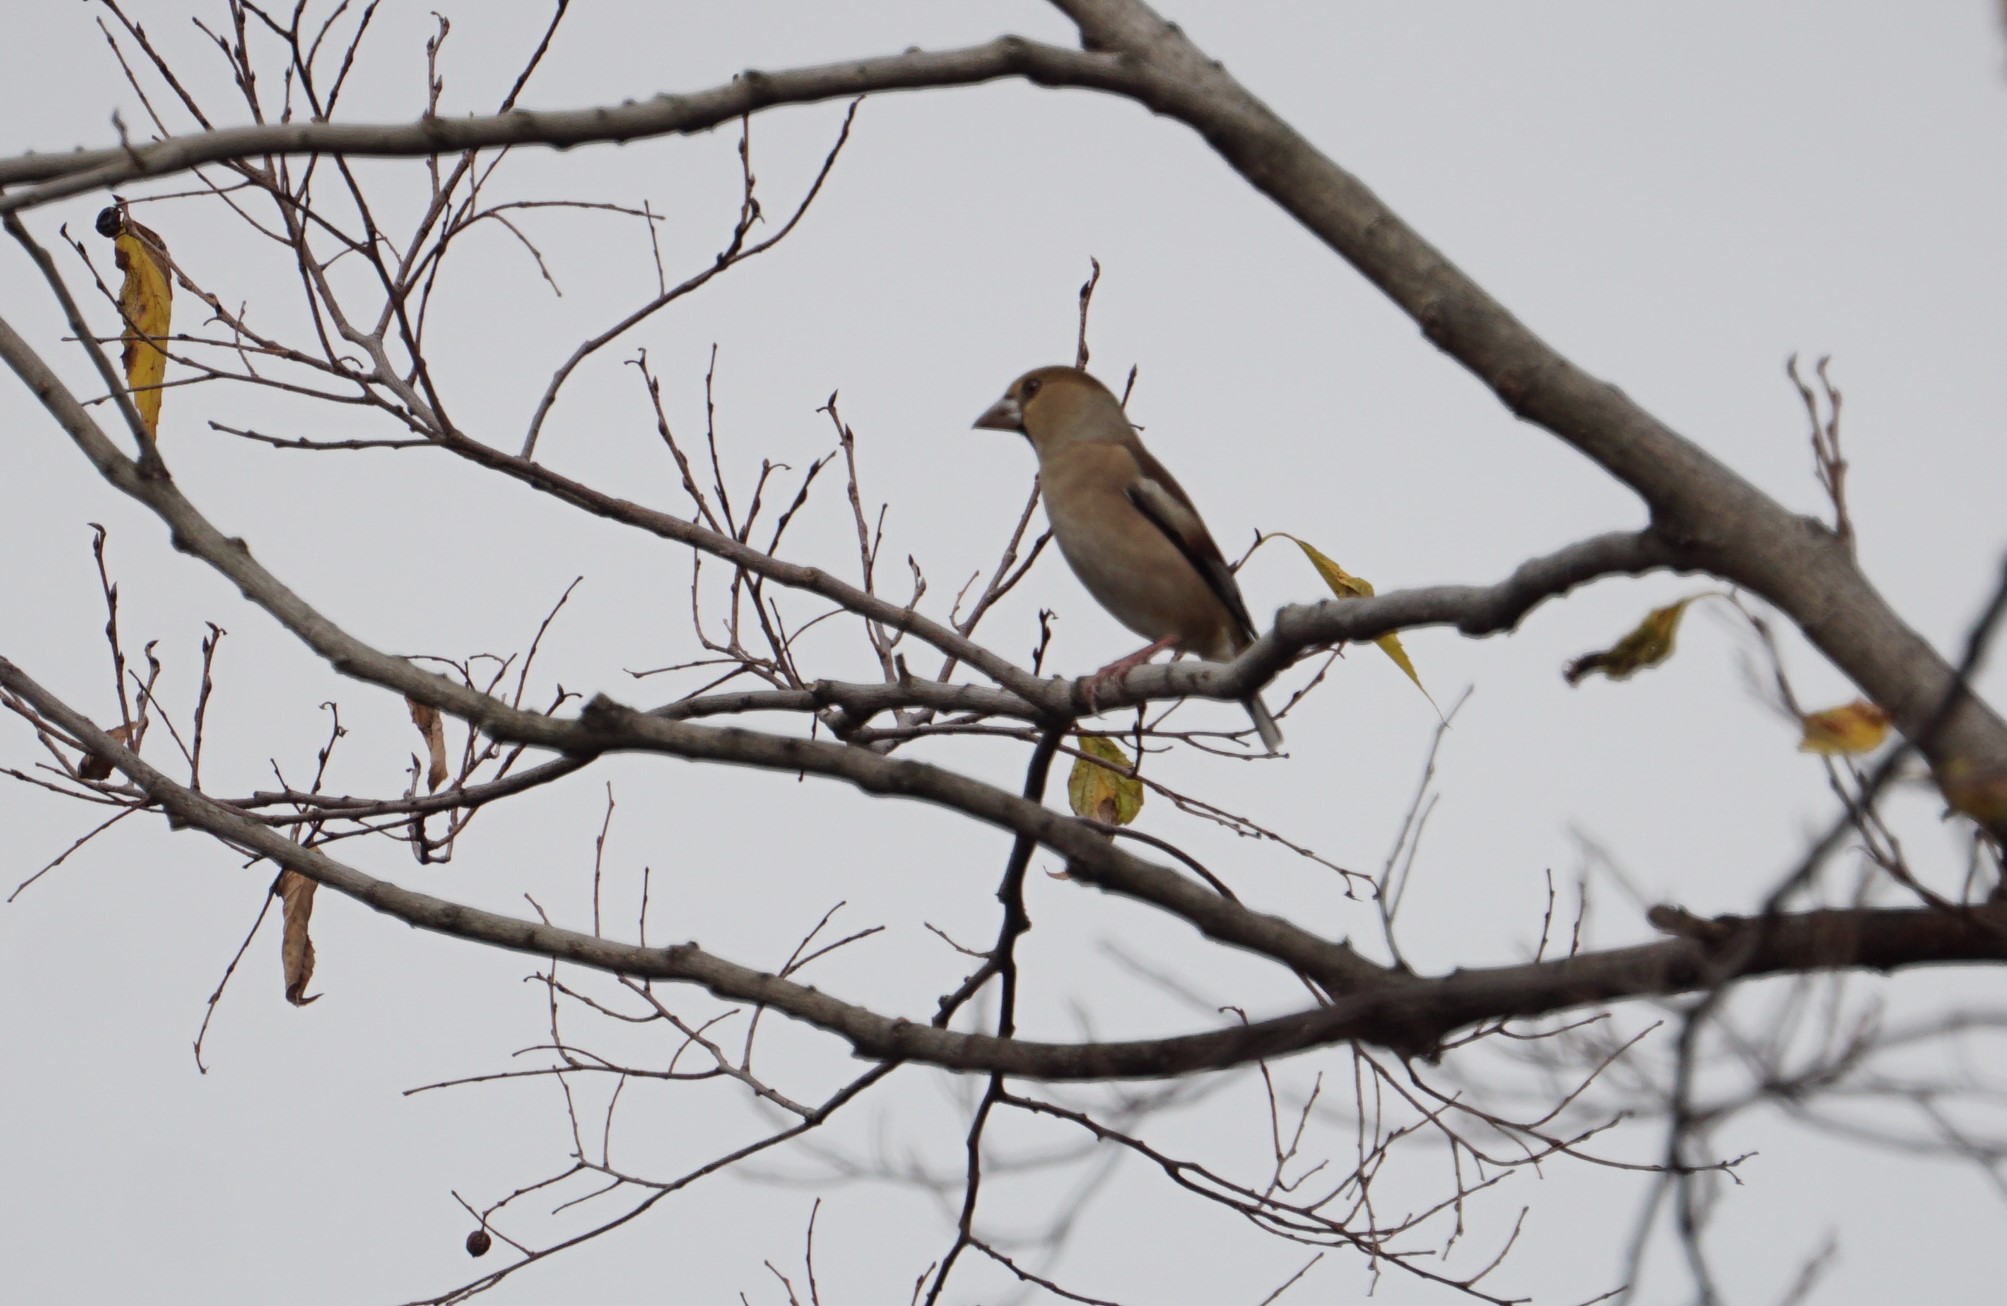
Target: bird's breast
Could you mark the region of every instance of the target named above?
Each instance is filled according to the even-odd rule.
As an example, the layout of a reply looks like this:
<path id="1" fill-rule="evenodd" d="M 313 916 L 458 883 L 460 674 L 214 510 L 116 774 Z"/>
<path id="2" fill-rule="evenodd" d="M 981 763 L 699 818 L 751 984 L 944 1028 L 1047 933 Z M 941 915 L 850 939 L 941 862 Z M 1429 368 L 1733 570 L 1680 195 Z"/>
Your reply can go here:
<path id="1" fill-rule="evenodd" d="M 1058 548 L 1087 591 L 1125 627 L 1152 642 L 1170 637 L 1177 649 L 1207 657 L 1224 657 L 1234 628 L 1231 616 L 1184 554 L 1122 491 L 1132 478 L 1113 474 L 1120 468 L 1047 466 L 1044 475 L 1046 510 Z M 1111 449 L 1105 452 L 1127 458 L 1126 451 Z M 1082 455 L 1101 455 L 1103 450 L 1084 450 Z"/>

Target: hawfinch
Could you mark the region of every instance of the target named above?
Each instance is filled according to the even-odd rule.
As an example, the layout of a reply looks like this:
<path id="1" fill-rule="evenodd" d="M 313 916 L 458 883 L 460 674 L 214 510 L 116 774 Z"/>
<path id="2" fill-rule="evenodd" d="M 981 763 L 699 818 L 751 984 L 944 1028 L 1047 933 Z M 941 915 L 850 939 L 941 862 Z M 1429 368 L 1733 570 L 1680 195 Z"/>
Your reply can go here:
<path id="1" fill-rule="evenodd" d="M 1047 515 L 1059 549 L 1088 592 L 1123 625 L 1152 642 L 1147 647 L 1100 670 L 1092 681 L 1116 680 L 1165 648 L 1215 661 L 1228 661 L 1254 641 L 1254 626 L 1232 572 L 1183 489 L 1144 448 L 1114 394 L 1082 369 L 1051 365 L 1024 374 L 973 424 L 978 428 L 1015 431 L 1027 437 L 1037 457 Z M 1273 754 L 1282 742 L 1276 722 L 1257 694 L 1244 701 L 1265 747 Z"/>

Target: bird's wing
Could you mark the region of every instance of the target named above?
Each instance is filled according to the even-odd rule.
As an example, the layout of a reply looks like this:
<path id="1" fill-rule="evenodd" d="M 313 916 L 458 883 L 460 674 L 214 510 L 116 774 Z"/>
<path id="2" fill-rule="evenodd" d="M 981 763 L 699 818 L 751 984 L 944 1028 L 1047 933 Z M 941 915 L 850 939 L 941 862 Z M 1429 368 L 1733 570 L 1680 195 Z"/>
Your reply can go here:
<path id="1" fill-rule="evenodd" d="M 1168 539 L 1189 562 L 1232 617 L 1245 639 L 1253 640 L 1255 628 L 1232 571 L 1188 497 L 1168 472 L 1146 451 L 1134 448 L 1140 475 L 1124 492 L 1132 504 Z"/>

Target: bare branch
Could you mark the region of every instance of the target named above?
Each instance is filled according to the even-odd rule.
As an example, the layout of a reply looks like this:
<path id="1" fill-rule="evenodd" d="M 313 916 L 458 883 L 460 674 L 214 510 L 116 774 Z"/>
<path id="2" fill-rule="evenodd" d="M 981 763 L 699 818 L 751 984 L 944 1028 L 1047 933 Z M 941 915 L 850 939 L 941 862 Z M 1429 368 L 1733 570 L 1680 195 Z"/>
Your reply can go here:
<path id="1" fill-rule="evenodd" d="M 770 107 L 851 98 L 875 92 L 972 84 L 1019 75 L 1043 84 L 1121 89 L 1127 85 L 1120 60 L 1004 36 L 984 45 L 943 52 L 914 52 L 776 72 L 745 71 L 723 86 L 687 94 L 658 96 L 646 101 L 572 111 L 513 110 L 488 117 L 432 117 L 402 125 L 299 122 L 213 130 L 158 142 L 0 159 L 0 188 L 25 187 L 0 196 L 0 213 L 17 212 L 87 191 L 108 189 L 140 177 L 168 175 L 208 163 L 259 157 L 274 159 L 286 156 L 425 157 L 500 146 L 537 145 L 562 148 L 702 132 Z"/>

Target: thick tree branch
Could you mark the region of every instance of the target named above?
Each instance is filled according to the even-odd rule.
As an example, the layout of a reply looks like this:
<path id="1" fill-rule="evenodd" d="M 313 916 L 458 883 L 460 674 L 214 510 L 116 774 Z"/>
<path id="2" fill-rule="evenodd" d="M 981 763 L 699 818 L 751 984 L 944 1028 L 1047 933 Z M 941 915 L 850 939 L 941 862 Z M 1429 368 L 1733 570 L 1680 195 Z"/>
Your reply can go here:
<path id="1" fill-rule="evenodd" d="M 1 657 L 0 683 L 129 777 L 178 824 L 194 826 L 416 927 L 635 978 L 694 983 L 723 998 L 765 1005 L 845 1039 L 861 1057 L 1056 1081 L 1155 1077 L 1226 1068 L 1343 1041 L 1376 1042 L 1410 1054 L 1426 1053 L 1459 1029 L 1503 1019 L 1537 1017 L 1621 1000 L 1714 987 L 1730 978 L 1842 968 L 1897 969 L 1916 966 L 2007 960 L 2007 903 L 1946 912 L 1935 909 L 1816 911 L 1796 915 L 1700 921 L 1676 914 L 1657 916 L 1682 933 L 1670 941 L 1515 966 L 1462 970 L 1432 979 L 1379 970 L 1322 1006 L 1262 1021 L 1172 1038 L 1068 1044 L 960 1033 L 881 1014 L 784 979 L 715 957 L 693 944 L 646 948 L 473 908 L 373 878 L 166 777 Z"/>
<path id="2" fill-rule="evenodd" d="M 1783 610 L 1939 766 L 1955 759 L 1986 771 L 2007 768 L 2007 722 L 1969 694 L 1927 739 L 1924 730 L 1956 687 L 1951 666 L 1894 612 L 1857 566 L 1847 542 L 1811 518 L 1792 514 L 1729 468 L 1557 352 L 1399 218 L 1361 182 L 1327 157 L 1142 0 L 1053 0 L 1076 23 L 1087 47 L 1125 55 L 1134 82 L 1119 91 L 1194 128 L 1232 167 L 1377 285 L 1419 324 L 1428 338 L 1474 373 L 1518 416 L 1541 425 L 1604 467 L 1648 502 L 1659 531 L 1680 548 L 1690 564 L 1745 586 Z"/>
<path id="3" fill-rule="evenodd" d="M 864 617 L 913 634 L 998 682 L 1005 692 L 916 680 L 902 685 L 818 686 L 806 691 L 758 691 L 666 706 L 656 713 L 665 720 L 751 710 L 796 710 L 825 703 L 856 712 L 919 706 L 1065 720 L 1085 707 L 1084 680 L 1040 679 L 941 623 L 838 579 L 823 569 L 786 562 L 725 534 L 595 489 L 531 461 L 450 432 L 438 440 L 441 447 L 573 506 L 711 554 L 780 584 L 822 596 Z M 1307 650 L 1418 626 L 1447 624 L 1473 635 L 1511 629 L 1532 606 L 1594 578 L 1680 565 L 1681 555 L 1651 532 L 1597 536 L 1523 564 L 1506 580 L 1490 587 L 1440 587 L 1284 608 L 1272 630 L 1232 664 L 1147 665 L 1132 672 L 1121 687 L 1098 695 L 1105 710 L 1159 698 L 1197 696 L 1236 699 L 1250 693 Z M 550 736 L 551 718 L 523 711 L 368 646 L 323 616 L 254 560 L 245 542 L 224 536 L 181 493 L 168 474 L 149 475 L 123 455 L 41 357 L 0 318 L 0 359 L 4 359 L 110 484 L 152 509 L 171 530 L 175 547 L 209 563 L 339 672 L 404 693 L 505 737 L 562 748 L 567 744 Z"/>
<path id="4" fill-rule="evenodd" d="M 1070 860 L 1082 881 L 1170 910 L 1212 939 L 1271 957 L 1342 991 L 1377 979 L 1382 971 L 1350 950 L 1272 916 L 1250 911 L 1164 867 L 1124 852 L 1091 825 L 937 766 L 831 742 L 695 724 L 644 713 L 599 697 L 573 722 L 526 711 L 382 652 L 331 622 L 255 560 L 245 542 L 224 536 L 188 501 L 165 471 L 149 475 L 121 454 L 52 371 L 4 320 L 0 320 L 0 353 L 110 483 L 150 508 L 170 527 L 176 547 L 206 561 L 338 671 L 451 712 L 497 738 L 578 756 L 625 749 L 660 752 L 693 759 L 823 775 L 875 794 L 904 796 L 938 804 L 1036 840 Z M 530 463 L 453 436 L 456 450 L 559 492 L 567 499 L 681 539 L 690 531 L 779 578 L 794 577 L 870 614 L 883 609 L 904 628 L 941 631 L 943 640 L 966 645 L 961 635 L 811 569 L 785 564 L 693 524 L 600 494 Z M 1589 561 L 1647 565 L 1662 557 L 1650 544 L 1608 537 L 1568 550 L 1564 562 L 1526 572 L 1568 582 L 1587 574 Z M 964 659 L 983 668 L 999 664 L 1028 700 L 1064 708 L 1077 688 L 1073 682 L 1040 682 L 972 644 Z M 1538 595 L 1516 576 L 1501 597 L 1471 620 L 1510 620 Z M 1336 627 L 1384 599 L 1326 603 L 1319 619 Z M 1175 669 L 1203 684 L 1208 677 L 1249 673 L 1226 667 Z M 1150 693 L 1170 670 L 1143 670 L 1133 692 Z M 1429 590 L 1415 608 L 1427 614 Z M 1312 637 L 1331 637 L 1313 622 Z"/>
<path id="5" fill-rule="evenodd" d="M 1676 1092 L 1670 1163 L 1685 1219 L 1704 1172 L 1725 1168 L 1681 1138 L 1713 1109 L 1688 1102 L 1690 1052 L 1703 1021 L 1741 979 L 1782 974 L 1810 986 L 1820 970 L 2007 962 L 2007 900 L 1968 908 L 1912 879 L 1871 805 L 1913 745 L 1948 773 L 2007 774 L 2007 728 L 1968 688 L 2006 588 L 1955 670 L 1904 625 L 1852 561 L 1850 540 L 1795 514 L 1555 352 L 1140 0 L 1052 0 L 1080 28 L 1082 51 L 1005 38 L 980 46 L 741 76 L 709 90 L 610 108 L 373 125 L 265 121 L 245 34 L 246 6 L 232 4 L 237 44 L 216 37 L 258 124 L 72 155 L 0 159 L 0 217 L 42 270 L 135 442 L 113 438 L 4 320 L 0 351 L 106 479 L 168 525 L 174 545 L 220 573 L 336 671 L 452 713 L 473 725 L 455 789 L 379 799 L 319 795 L 322 780 L 233 803 L 200 790 L 208 645 L 193 732 L 172 779 L 0 656 L 0 698 L 30 723 L 85 799 L 146 813 L 307 877 L 416 928 L 549 959 L 551 1077 L 564 1084 L 576 1164 L 471 1213 L 479 1222 L 571 1176 L 606 1185 L 555 1210 L 639 1184 L 651 1194 L 588 1232 L 536 1249 L 497 1230 L 525 1259 L 434 1300 L 458 1300 L 545 1256 L 628 1222 L 668 1193 L 805 1129 L 908 1061 L 989 1078 L 967 1138 L 961 1222 L 927 1299 L 937 1299 L 965 1247 L 989 1255 L 1026 1282 L 1078 1297 L 996 1252 L 973 1224 L 992 1108 L 1054 1114 L 1163 1165 L 1166 1177 L 1281 1236 L 1356 1247 L 1377 1265 L 1447 1252 L 1400 1250 L 1388 1242 L 1451 1210 L 1461 1239 L 1465 1202 L 1509 1168 L 1580 1149 L 1606 1123 L 1545 1133 L 1631 1045 L 1616 1046 L 1530 1126 L 1430 1084 L 1429 1060 L 1493 1035 L 1573 1042 L 1606 1004 L 1689 993 Z M 1092 703 L 1077 680 L 1043 677 L 1045 643 L 1024 667 L 970 639 L 976 618 L 1031 565 L 1013 564 L 1039 492 L 967 620 L 922 616 L 919 563 L 907 606 L 882 598 L 872 582 L 877 550 L 849 467 L 864 578 L 856 585 L 780 557 L 781 530 L 807 498 L 813 467 L 763 552 L 749 541 L 773 467 L 763 467 L 740 523 L 712 442 L 716 517 L 656 406 L 696 507 L 687 521 L 499 452 L 455 427 L 422 347 L 427 308 L 450 234 L 493 217 L 544 258 L 480 191 L 509 146 L 575 146 L 704 131 L 767 107 L 1004 78 L 1098 90 L 1185 122 L 1250 182 L 1349 261 L 1520 416 L 1545 426 L 1642 497 L 1650 526 L 1572 543 L 1487 586 L 1444 586 L 1281 609 L 1269 631 L 1232 663 L 1146 666 Z M 1707 571 L 1769 599 L 1895 717 L 1907 740 L 1838 792 L 1878 863 L 1923 900 L 1919 909 L 1784 912 L 1788 884 L 1750 917 L 1702 919 L 1666 906 L 1647 914 L 1663 941 L 1486 969 L 1416 975 L 1388 936 L 1390 967 L 1241 901 L 1175 846 L 1141 835 L 1190 869 L 1144 860 L 1109 829 L 1043 805 L 1048 769 L 1086 713 L 1187 696 L 1242 698 L 1314 651 L 1435 624 L 1475 637 L 1514 629 L 1536 605 L 1604 575 Z M 297 595 L 185 499 L 49 256 L 25 232 L 18 211 L 94 188 L 220 165 L 277 201 L 326 359 L 274 348 L 272 357 L 358 384 L 364 402 L 444 450 L 575 508 L 691 551 L 691 622 L 706 655 L 673 669 L 724 667 L 702 690 L 648 711 L 593 696 L 577 717 L 522 710 L 533 642 L 510 698 L 463 666 L 451 681 L 360 639 Z M 404 888 L 327 855 L 357 834 L 427 843 L 423 813 L 456 813 L 566 777 L 619 750 L 837 779 L 867 793 L 929 803 L 1011 835 L 997 943 L 925 1021 L 891 1013 L 936 1004 L 924 987 L 874 1010 L 798 983 L 798 965 L 883 927 L 810 951 L 819 924 L 775 975 L 684 944 L 649 947 L 604 937 L 597 855 L 589 932 L 497 914 Z M 1016 1007 L 1024 877 L 1039 846 L 1064 858 L 1070 881 L 1141 901 L 1305 978 L 1318 1005 L 1262 1019 L 1208 1004 L 1180 1037 L 1063 1043 L 1018 1038 Z M 1113 1114 L 1071 1113 L 1004 1091 L 1009 1078 L 1100 1082 L 1231 1069 L 1258 1061 L 1268 1093 L 1275 1177 L 1265 1190 L 1229 1184 L 1103 1123 L 1204 1090 L 1190 1083 L 1113 1096 Z M 615 1163 L 613 1092 L 595 1154 L 569 1082 L 581 1074 L 738 1081 L 802 1121 L 663 1183 Z M 1318 1071 L 1291 1137 L 1266 1060 L 1335 1044 L 1352 1046 L 1358 1148 L 1349 1175 L 1298 1150 L 1325 1082 Z M 558 1020 L 560 1000 L 620 1022 L 629 1014 L 558 977 L 557 961 L 609 974 L 685 1040 L 664 1069 L 628 1067 L 582 1048 Z M 817 1109 L 753 1075 L 753 1033 L 765 1008 L 842 1041 L 870 1067 Z M 1392 1144 L 1420 1130 L 1446 1138 L 1456 1191 L 1422 1213 L 1381 1220 L 1369 1189 Z M 351 155 L 434 157 L 431 206 L 400 255 L 345 161 Z M 385 299 L 353 317 L 307 234 L 328 216 L 307 185 L 321 167 L 342 172 L 363 233 L 328 232 L 373 269 Z M 1022 793 L 973 780 L 903 744 L 962 732 L 1037 743 Z M 864 623 L 883 682 L 818 680 L 802 634 L 837 616 Z M 737 1061 L 707 1032 L 731 1014 L 687 1022 L 667 1003 L 698 1000 L 699 987 L 754 1017 Z M 331 400 L 339 396 L 258 375 L 265 344 L 198 290 L 223 323 L 243 358 L 243 373 L 201 372 Z M 330 116 L 300 35 L 249 7 L 290 49 L 285 118 L 299 87 L 316 117 Z M 1000 979 L 994 1035 L 950 1032 L 953 1014 Z M 892 651 L 908 633 L 947 659 L 936 679 L 914 678 Z M 1137 718 L 1137 751 L 1202 734 Z M 1427 773 L 1380 888 L 1427 818 Z M 744 156 L 745 197 L 725 267 L 760 214 Z M 938 850 L 938 870 L 966 870 L 970 825 Z M 715 557 L 730 571 L 729 612 L 706 611 Z M 437 110 L 443 17 L 426 57 L 431 107 Z M 1794 885 L 1845 837 L 1839 824 L 1809 852 Z M 649 939 L 649 879 L 643 872 L 635 938 Z M 678 1069 L 690 1048 L 707 1050 L 716 1067 Z M 1427 1275 L 1473 1294 L 1489 1266 L 1462 1280 Z M 1785 1098 L 1813 1072 L 1757 1090 Z M 1557 926 L 1551 885 L 1539 959 Z M 1220 813 L 1226 825 L 1274 838 L 1250 820 Z M 505 751 L 498 780 L 469 782 Z M 1188 810 L 1215 810 L 1148 780 Z M 657 249 L 658 305 L 672 297 Z M 370 6 L 335 82 L 346 79 Z M 807 1295 L 816 1296 L 811 1216 Z"/>
<path id="6" fill-rule="evenodd" d="M 761 108 L 891 90 L 960 85 L 1014 75 L 1043 84 L 1088 87 L 1122 95 L 1193 127 L 1237 170 L 1393 298 L 1435 342 L 1491 387 L 1514 412 L 1551 430 L 1638 492 L 1652 508 L 1659 531 L 1689 563 L 1746 586 L 1778 606 L 1941 768 L 1953 761 L 1980 770 L 2007 769 L 2007 724 L 1979 700 L 1965 695 L 1931 739 L 1919 736 L 1954 687 L 1950 668 L 1887 604 L 1858 568 L 1845 542 L 1811 519 L 1791 514 L 1724 465 L 1555 351 L 1398 218 L 1367 187 L 1326 157 L 1140 0 L 1053 0 L 1077 23 L 1088 53 L 1008 37 L 957 52 L 919 52 L 774 73 L 747 72 L 722 88 L 617 107 L 549 114 L 528 112 L 390 126 L 314 123 L 223 129 L 151 144 L 0 161 L 0 186 L 43 183 L 0 198 L 0 211 L 11 211 L 82 191 L 228 159 L 294 153 L 425 155 L 516 143 L 571 145 L 704 130 Z"/>
<path id="7" fill-rule="evenodd" d="M 870 793 L 905 796 L 946 806 L 1038 841 L 1094 873 L 1099 887 L 1142 899 L 1178 915 L 1218 941 L 1252 949 L 1342 988 L 1380 973 L 1349 948 L 1320 938 L 1276 917 L 1251 912 L 1169 870 L 1123 851 L 1093 826 L 940 767 L 836 743 L 661 719 L 599 698 L 575 721 L 564 721 L 520 708 L 384 653 L 331 622 L 254 559 L 244 541 L 226 537 L 184 497 L 165 470 L 147 476 L 118 450 L 50 369 L 4 320 L 0 320 L 0 357 L 5 359 L 111 484 L 150 508 L 169 526 L 175 546 L 212 566 L 339 672 L 401 692 L 475 724 L 495 738 L 581 756 L 626 749 L 665 752 L 687 758 L 840 778 Z M 872 608 L 892 605 L 857 590 L 860 601 Z M 1002 662 L 978 646 L 970 646 L 982 663 Z M 812 577 L 827 577 L 815 569 L 793 568 Z"/>
<path id="8" fill-rule="evenodd" d="M 50 154 L 29 154 L 0 161 L 0 188 L 42 183 L 0 196 L 0 212 L 16 212 L 73 195 L 225 161 L 303 155 L 426 157 L 494 147 L 533 144 L 563 148 L 702 132 L 770 107 L 849 98 L 873 92 L 965 85 L 1017 75 L 1042 84 L 1125 90 L 1127 83 L 1120 59 L 1005 36 L 979 46 L 940 52 L 919 51 L 774 72 L 748 70 L 721 86 L 686 94 L 662 94 L 645 101 L 572 111 L 515 110 L 498 115 L 424 119 L 410 124 L 286 123 L 216 129 L 151 143 Z"/>

